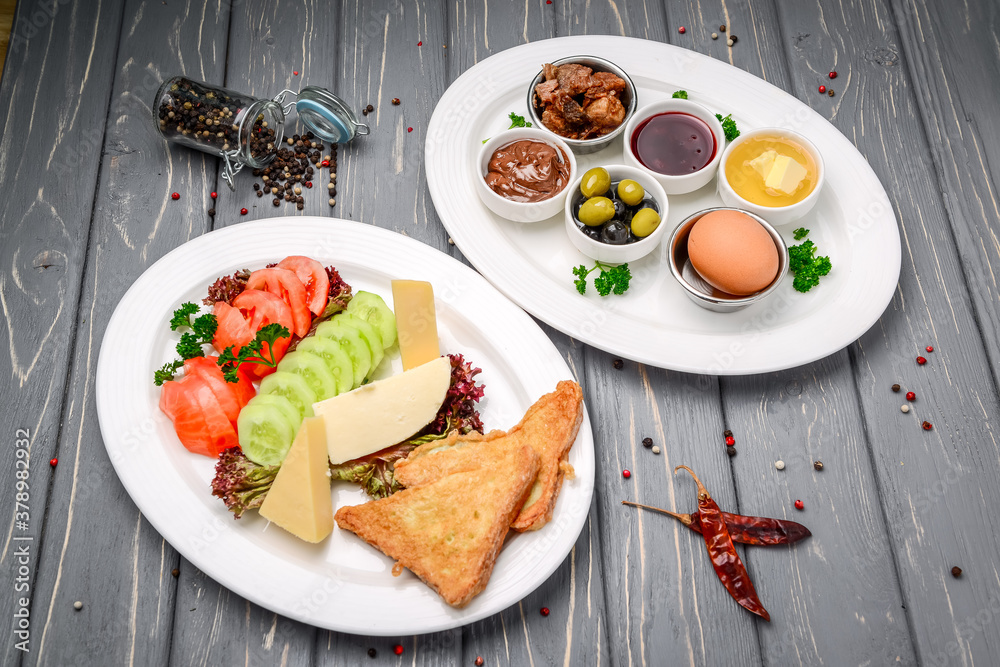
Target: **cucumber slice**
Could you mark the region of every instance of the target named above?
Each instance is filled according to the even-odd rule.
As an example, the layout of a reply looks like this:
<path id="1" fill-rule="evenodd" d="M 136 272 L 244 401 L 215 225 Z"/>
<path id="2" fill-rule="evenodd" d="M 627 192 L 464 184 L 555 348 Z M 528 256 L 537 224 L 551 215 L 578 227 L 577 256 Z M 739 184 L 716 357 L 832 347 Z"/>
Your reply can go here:
<path id="1" fill-rule="evenodd" d="M 283 461 L 295 437 L 295 431 L 289 423 L 281 409 L 275 406 L 264 403 L 248 404 L 240 412 L 237 423 L 240 447 L 250 460 L 261 465 L 278 465 Z"/>
<path id="2" fill-rule="evenodd" d="M 311 388 L 316 396 L 317 401 L 331 397 L 337 394 L 336 381 L 323 360 L 316 356 L 294 350 L 284 356 L 278 365 L 278 371 L 290 372 L 301 376 Z"/>
<path id="3" fill-rule="evenodd" d="M 373 371 L 378 367 L 385 355 L 380 335 L 376 328 L 368 322 L 352 315 L 345 313 L 337 314 L 334 319 L 338 320 L 343 324 L 357 329 L 366 343 L 367 343 L 372 354 L 371 366 Z"/>
<path id="4" fill-rule="evenodd" d="M 320 324 L 316 332 L 316 336 L 335 340 L 350 357 L 353 367 L 353 387 L 359 387 L 372 369 L 371 360 L 371 352 L 368 345 L 363 339 L 358 330 L 339 323 L 335 317 L 331 320 Z"/>
<path id="5" fill-rule="evenodd" d="M 264 394 L 260 393 L 248 402 L 248 405 L 259 404 L 276 407 L 284 416 L 290 427 L 297 433 L 298 429 L 301 424 L 302 419 L 297 408 L 286 398 L 282 396 L 274 394 Z"/>
<path id="6" fill-rule="evenodd" d="M 297 409 L 301 419 L 315 416 L 311 405 L 317 400 L 315 393 L 301 376 L 296 374 L 282 371 L 278 371 L 265 377 L 261 382 L 259 392 L 265 394 L 273 394 L 285 397 Z"/>
<path id="7" fill-rule="evenodd" d="M 346 312 L 370 323 L 378 330 L 382 341 L 383 348 L 388 348 L 396 343 L 397 335 L 396 319 L 392 310 L 387 306 L 382 298 L 376 294 L 364 291 L 358 291 L 347 305 Z"/>
<path id="8" fill-rule="evenodd" d="M 296 348 L 296 352 L 301 352 L 319 357 L 326 363 L 328 369 L 336 380 L 336 394 L 344 393 L 351 390 L 354 385 L 354 378 L 353 365 L 349 356 L 337 341 L 327 338 L 323 338 L 316 336 L 311 336 L 301 341 Z"/>

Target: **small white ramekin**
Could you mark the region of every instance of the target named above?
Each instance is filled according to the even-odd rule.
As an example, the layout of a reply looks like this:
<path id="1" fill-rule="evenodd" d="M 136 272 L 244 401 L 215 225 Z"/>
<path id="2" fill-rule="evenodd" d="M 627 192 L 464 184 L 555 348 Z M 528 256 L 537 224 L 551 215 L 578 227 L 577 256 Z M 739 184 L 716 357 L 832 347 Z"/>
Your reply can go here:
<path id="1" fill-rule="evenodd" d="M 667 219 L 669 208 L 667 195 L 657 181 L 647 173 L 636 168 L 620 165 L 607 165 L 603 167 L 609 172 L 612 182 L 630 179 L 637 181 L 659 206 L 660 224 L 648 237 L 632 243 L 623 245 L 610 245 L 590 238 L 577 227 L 573 210 L 573 203 L 579 194 L 579 189 L 583 174 L 571 182 L 564 207 L 565 227 L 571 243 L 582 253 L 596 260 L 612 264 L 619 264 L 637 260 L 652 252 L 659 244 L 667 229 Z"/>
<path id="2" fill-rule="evenodd" d="M 516 222 L 529 223 L 542 221 L 557 215 L 564 205 L 573 182 L 577 177 L 577 164 L 573 152 L 565 142 L 551 133 L 533 128 L 514 128 L 502 132 L 489 139 L 482 147 L 475 165 L 477 170 L 474 176 L 477 193 L 485 205 L 493 212 L 502 217 Z M 538 202 L 518 202 L 510 200 L 493 191 L 487 184 L 485 180 L 490 159 L 498 148 L 519 140 L 530 140 L 545 143 L 560 150 L 569 164 L 570 170 L 566 186 L 552 197 Z"/>
<path id="3" fill-rule="evenodd" d="M 806 215 L 816 204 L 825 181 L 825 169 L 823 159 L 815 145 L 801 134 L 782 128 L 771 127 L 756 129 L 743 133 L 729 145 L 723 153 L 718 169 L 718 192 L 726 206 L 747 210 L 763 218 L 773 225 L 778 226 L 789 224 L 797 221 Z M 816 163 L 818 173 L 815 188 L 801 201 L 791 205 L 776 207 L 764 206 L 750 202 L 739 195 L 728 181 L 725 171 L 725 166 L 734 149 L 744 142 L 760 136 L 776 136 L 788 139 L 798 144 L 809 153 Z"/>
<path id="4" fill-rule="evenodd" d="M 702 105 L 683 99 L 667 99 L 647 105 L 638 110 L 627 123 L 624 135 L 624 159 L 626 164 L 646 172 L 656 179 L 668 195 L 690 193 L 708 184 L 716 174 L 725 145 L 725 135 L 721 124 L 716 116 Z M 644 122 L 655 115 L 672 112 L 689 114 L 705 122 L 712 132 L 715 140 L 715 153 L 711 161 L 703 168 L 690 174 L 680 175 L 663 174 L 644 166 L 632 150 L 632 140 L 637 128 Z"/>

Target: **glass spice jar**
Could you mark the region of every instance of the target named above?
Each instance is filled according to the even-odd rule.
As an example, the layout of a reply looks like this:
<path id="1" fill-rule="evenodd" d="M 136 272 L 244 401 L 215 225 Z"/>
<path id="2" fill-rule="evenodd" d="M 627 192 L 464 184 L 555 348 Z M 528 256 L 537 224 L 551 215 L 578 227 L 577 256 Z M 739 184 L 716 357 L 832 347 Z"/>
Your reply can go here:
<path id="1" fill-rule="evenodd" d="M 360 123 L 346 104 L 326 89 L 308 85 L 298 93 L 285 89 L 271 100 L 255 97 L 181 76 L 176 76 L 165 81 L 157 92 L 154 104 L 154 118 L 158 131 L 166 140 L 221 157 L 226 162 L 221 176 L 231 189 L 235 189 L 233 176 L 247 165 L 255 169 L 262 168 L 273 161 L 282 142 L 286 114 L 294 107 L 305 125 L 319 138 L 331 143 L 348 143 L 356 136 L 370 133 L 367 125 Z M 286 95 L 296 96 L 297 102 L 282 106 Z"/>

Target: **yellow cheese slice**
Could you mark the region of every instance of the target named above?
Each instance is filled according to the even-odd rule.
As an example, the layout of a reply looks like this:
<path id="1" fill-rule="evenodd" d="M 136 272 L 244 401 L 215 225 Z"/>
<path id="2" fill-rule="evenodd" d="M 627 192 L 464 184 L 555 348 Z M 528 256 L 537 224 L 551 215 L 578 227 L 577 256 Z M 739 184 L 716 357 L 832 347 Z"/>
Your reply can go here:
<path id="1" fill-rule="evenodd" d="M 276 476 L 272 486 L 259 510 L 260 515 L 303 540 L 313 543 L 318 543 L 327 537 L 333 530 L 333 513 L 328 458 L 323 420 L 317 417 L 304 420 L 292 445 Z"/>
<path id="2" fill-rule="evenodd" d="M 407 280 L 392 280 L 394 311 L 396 318 L 400 349 L 404 370 L 415 368 L 440 356 L 433 291 L 431 284 L 427 282 Z"/>
<path id="3" fill-rule="evenodd" d="M 765 187 L 789 195 L 793 194 L 807 174 L 807 170 L 800 163 L 788 156 L 778 155 L 774 160 L 772 167 L 765 180 Z"/>
<path id="4" fill-rule="evenodd" d="M 354 390 L 313 404 L 315 415 L 323 419 L 330 463 L 337 464 L 364 456 L 401 442 L 416 433 L 434 419 L 443 402 L 450 384 L 451 364 L 448 357 L 439 356 L 432 361 L 397 375 L 362 386 Z"/>

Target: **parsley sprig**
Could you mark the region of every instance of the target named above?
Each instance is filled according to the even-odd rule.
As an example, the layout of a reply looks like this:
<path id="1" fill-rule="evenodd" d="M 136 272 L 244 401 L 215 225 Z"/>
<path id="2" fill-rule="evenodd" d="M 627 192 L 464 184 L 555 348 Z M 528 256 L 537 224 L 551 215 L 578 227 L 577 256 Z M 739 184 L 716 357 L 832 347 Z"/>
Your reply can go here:
<path id="1" fill-rule="evenodd" d="M 795 290 L 803 293 L 818 285 L 821 277 L 828 275 L 832 268 L 831 260 L 828 256 L 815 257 L 817 249 L 811 240 L 804 241 L 806 242 L 788 247 L 789 257 L 789 269 L 794 275 L 793 286 Z M 802 240 L 810 231 L 801 227 L 793 231 L 794 240 Z"/>
<path id="2" fill-rule="evenodd" d="M 683 90 L 679 90 L 672 93 L 672 98 L 677 99 L 683 99 L 688 100 L 688 95 L 687 91 Z"/>
<path id="3" fill-rule="evenodd" d="M 578 278 L 573 281 L 580 295 L 586 293 L 588 276 L 593 272 L 599 270 L 599 275 L 594 278 L 594 286 L 600 296 L 607 296 L 612 293 L 620 295 L 627 291 L 632 277 L 627 263 L 616 266 L 607 265 L 598 261 L 589 269 L 582 264 L 572 269 L 573 274 Z"/>
<path id="4" fill-rule="evenodd" d="M 204 356 L 203 345 L 211 343 L 218 326 L 217 320 L 213 314 L 207 313 L 191 319 L 200 309 L 195 303 L 188 302 L 181 305 L 173 314 L 169 322 L 170 330 L 175 331 L 186 327 L 191 330 L 182 334 L 175 348 L 180 359 L 169 362 L 154 372 L 154 384 L 159 387 L 166 381 L 172 380 L 175 374 L 183 365 L 184 360 Z"/>
<path id="5" fill-rule="evenodd" d="M 226 348 L 219 357 L 218 363 L 222 370 L 225 380 L 230 383 L 235 383 L 239 381 L 238 368 L 244 363 L 253 363 L 273 367 L 278 363 L 274 360 L 273 345 L 277 339 L 291 337 L 288 328 L 276 323 L 271 323 L 258 330 L 254 340 L 241 347 L 238 354 L 234 354 L 232 346 Z M 265 342 L 268 346 L 268 354 L 266 358 L 262 351 Z"/>
<path id="6" fill-rule="evenodd" d="M 532 123 L 530 121 L 526 121 L 524 116 L 520 116 L 513 112 L 509 114 L 510 121 L 511 119 L 511 124 L 508 129 L 512 129 L 518 127 L 525 127 L 529 128 L 532 127 Z"/>
<path id="7" fill-rule="evenodd" d="M 741 135 L 735 121 L 732 118 L 732 113 L 724 117 L 717 113 L 716 116 L 722 126 L 726 141 L 731 142 Z M 672 98 L 685 100 L 689 99 L 688 92 L 684 90 L 677 90 L 672 94 Z"/>

